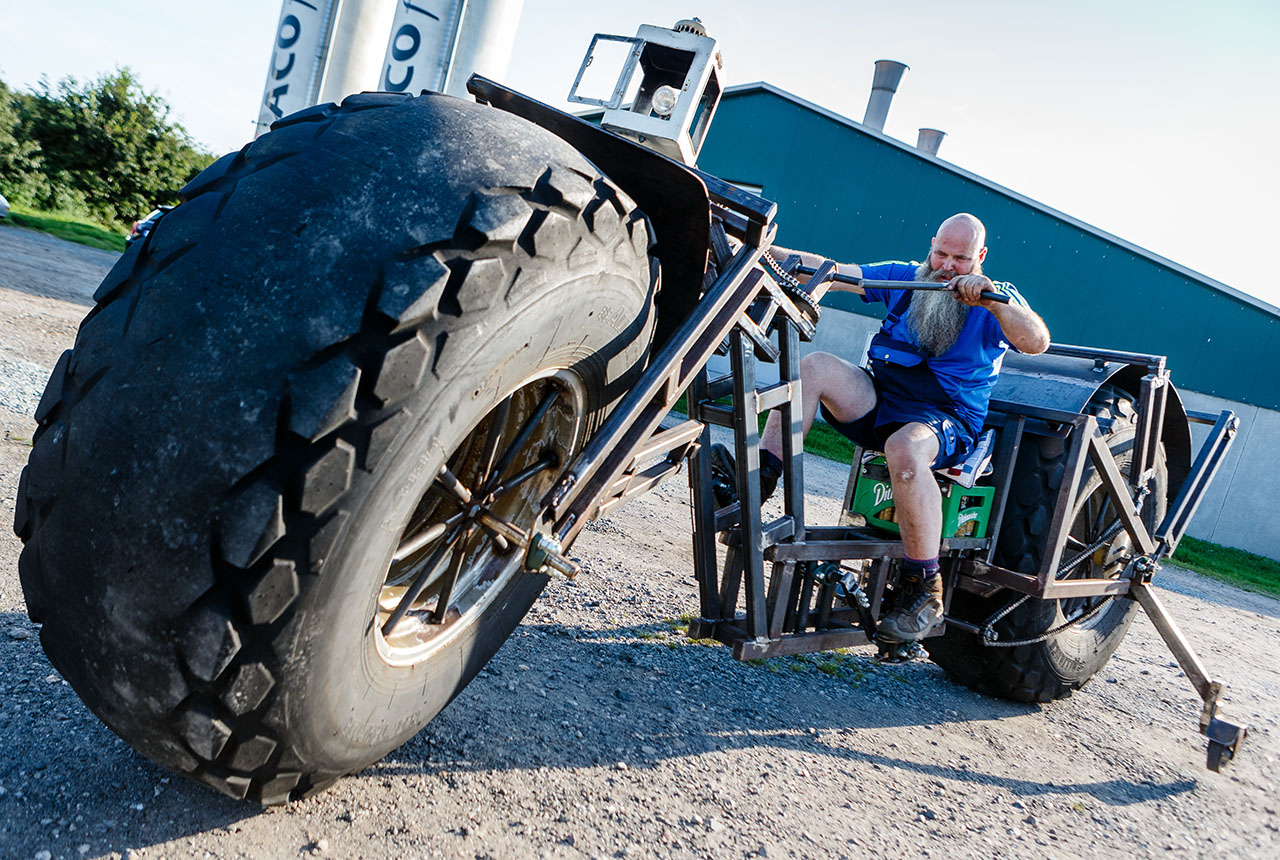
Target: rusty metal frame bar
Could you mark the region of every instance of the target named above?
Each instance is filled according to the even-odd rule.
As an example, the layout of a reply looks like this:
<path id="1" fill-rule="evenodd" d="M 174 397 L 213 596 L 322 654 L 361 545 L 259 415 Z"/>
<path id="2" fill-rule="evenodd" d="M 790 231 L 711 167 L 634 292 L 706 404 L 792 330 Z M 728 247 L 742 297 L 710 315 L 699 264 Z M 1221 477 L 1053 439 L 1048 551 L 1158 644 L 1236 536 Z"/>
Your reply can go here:
<path id="1" fill-rule="evenodd" d="M 878 535 L 868 538 L 866 530 L 847 528 L 810 527 L 807 531 L 807 540 L 779 544 L 769 549 L 767 558 L 776 562 L 840 561 L 847 560 L 892 558 L 897 559 L 903 557 L 902 541 L 898 539 L 875 539 Z M 941 541 L 941 553 L 971 550 L 986 550 L 990 542 L 985 538 L 948 538 Z"/>
<path id="2" fill-rule="evenodd" d="M 1094 434 L 1087 439 L 1089 455 L 1101 480 L 1102 484 L 1134 545 L 1142 555 L 1149 555 L 1154 552 L 1156 546 L 1142 520 L 1141 515 L 1130 493 L 1129 483 L 1120 470 L 1103 437 Z"/>
<path id="3" fill-rule="evenodd" d="M 600 498 L 632 460 L 632 452 L 645 444 L 679 395 L 689 385 L 759 291 L 763 272 L 756 266 L 762 251 L 745 244 L 709 289 L 699 305 L 703 310 L 686 320 L 656 358 L 654 362 L 575 459 L 564 476 L 548 494 L 544 503 L 558 539 L 566 545 L 581 530 Z"/>
<path id="4" fill-rule="evenodd" d="M 1158 373 L 1149 373 L 1142 378 L 1132 459 L 1130 482 L 1134 488 L 1140 490 L 1148 486 L 1156 465 L 1156 457 L 1163 431 L 1169 386 L 1168 372 L 1163 370 Z"/>
<path id="5" fill-rule="evenodd" d="M 745 509 L 750 514 L 739 517 L 740 550 L 746 594 L 746 628 L 750 639 L 766 639 L 768 627 L 764 563 L 763 524 L 758 514 L 762 504 L 759 479 L 759 434 L 757 414 L 750 409 L 748 392 L 755 392 L 755 367 L 753 346 L 736 328 L 730 335 L 730 357 L 734 378 L 734 420 L 735 460 L 740 511 Z"/>
<path id="6" fill-rule="evenodd" d="M 1219 717 L 1218 712 L 1225 689 L 1223 682 L 1212 678 L 1172 616 L 1146 580 L 1138 579 L 1133 582 L 1132 596 L 1138 601 L 1203 702 L 1199 723 L 1201 733 L 1209 739 L 1207 764 L 1211 770 L 1219 771 L 1234 758 L 1248 733 L 1247 725 L 1233 723 Z"/>
<path id="7" fill-rule="evenodd" d="M 1037 596 L 1045 596 L 1050 583 L 1055 580 L 1073 515 L 1074 502 L 1077 497 L 1089 446 L 1087 441 L 1096 434 L 1097 422 L 1093 416 L 1074 414 L 1071 419 L 1073 430 L 1069 437 L 1063 476 L 1055 502 L 1054 511 L 1046 536 L 1045 551 L 1041 558 L 1041 565 L 1036 575 L 1037 583 Z"/>
<path id="8" fill-rule="evenodd" d="M 1048 348 L 1047 353 L 1066 357 L 1087 358 L 1095 361 L 1112 362 L 1148 368 L 1149 373 L 1157 374 L 1164 371 L 1167 357 L 1158 355 L 1121 351 L 1054 343 Z"/>
<path id="9" fill-rule="evenodd" d="M 1007 504 L 1015 467 L 1020 450 L 1026 425 L 1026 417 L 1019 414 L 1007 414 L 1005 422 L 998 432 L 998 441 L 995 453 L 995 470 L 993 476 L 993 483 L 996 489 L 989 521 L 990 525 L 987 536 L 991 545 L 986 557 L 989 562 L 993 561 L 1000 535 L 1004 514 Z"/>
<path id="10" fill-rule="evenodd" d="M 1171 556 L 1185 533 L 1204 493 L 1222 464 L 1238 430 L 1239 420 L 1232 411 L 1222 411 L 1213 422 L 1214 426 L 1198 453 L 1190 473 L 1174 503 L 1167 512 L 1164 521 L 1156 528 L 1156 538 L 1159 542 L 1158 558 L 1166 558 Z M 1196 413 L 1192 419 L 1206 423 L 1211 416 Z"/>

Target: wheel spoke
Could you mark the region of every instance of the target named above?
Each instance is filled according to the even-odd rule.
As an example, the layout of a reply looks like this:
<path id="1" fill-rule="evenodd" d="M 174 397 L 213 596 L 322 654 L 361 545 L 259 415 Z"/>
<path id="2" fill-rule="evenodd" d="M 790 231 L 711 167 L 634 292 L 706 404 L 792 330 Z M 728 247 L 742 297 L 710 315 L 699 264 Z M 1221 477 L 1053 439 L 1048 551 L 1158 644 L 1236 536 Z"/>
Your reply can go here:
<path id="1" fill-rule="evenodd" d="M 515 438 L 503 454 L 499 462 L 490 475 L 481 492 L 481 496 L 487 496 L 506 470 L 514 461 L 518 453 L 522 450 L 536 428 L 544 418 L 559 395 L 561 389 L 553 386 L 526 421 Z"/>
<path id="2" fill-rule="evenodd" d="M 489 416 L 489 424 L 485 444 L 480 461 L 481 468 L 478 474 L 478 485 L 483 486 L 489 483 L 493 479 L 492 472 L 501 438 L 509 416 L 514 396 L 507 396 Z"/>
<path id="3" fill-rule="evenodd" d="M 489 492 L 486 496 L 486 503 L 490 503 L 546 470 L 555 468 L 560 460 L 553 452 L 548 452 L 524 470 L 500 484 Z"/>
<path id="4" fill-rule="evenodd" d="M 1103 524 L 1112 507 L 1109 497 L 1104 496 L 1099 502 L 1097 510 L 1094 514 L 1090 528 L 1089 535 L 1091 541 L 1103 533 Z"/>
<path id="5" fill-rule="evenodd" d="M 435 480 L 442 487 L 460 504 L 464 506 L 470 504 L 473 495 L 449 469 L 447 465 L 442 465 Z"/>
<path id="6" fill-rule="evenodd" d="M 478 524 L 493 541 L 499 553 L 505 553 L 510 550 L 511 544 L 506 537 L 500 532 L 487 523 L 482 520 Z"/>
<path id="7" fill-rule="evenodd" d="M 430 623 L 439 624 L 443 622 L 451 601 L 453 591 L 459 577 L 468 554 L 467 546 L 475 532 L 475 526 L 470 526 L 465 530 L 465 535 L 452 559 L 447 573 L 442 582 L 436 605 L 431 616 Z"/>
<path id="8" fill-rule="evenodd" d="M 408 558 L 443 535 L 450 529 L 462 521 L 465 516 L 466 511 L 459 511 L 444 521 L 436 524 L 417 534 L 409 540 L 397 547 L 391 563 L 398 563 Z"/>
<path id="9" fill-rule="evenodd" d="M 472 529 L 463 530 L 457 530 L 435 550 L 403 596 L 382 629 L 383 636 L 389 636 L 396 626 L 408 611 L 429 582 L 446 554 L 458 541 L 459 536 L 463 534 L 469 537 Z"/>

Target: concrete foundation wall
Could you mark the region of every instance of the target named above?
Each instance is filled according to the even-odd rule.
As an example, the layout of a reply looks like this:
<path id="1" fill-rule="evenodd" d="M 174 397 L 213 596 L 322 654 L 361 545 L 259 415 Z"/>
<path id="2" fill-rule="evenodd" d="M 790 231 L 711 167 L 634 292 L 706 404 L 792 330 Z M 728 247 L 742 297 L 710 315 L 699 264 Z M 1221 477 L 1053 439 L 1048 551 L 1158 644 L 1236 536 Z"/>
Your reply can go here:
<path id="1" fill-rule="evenodd" d="M 1280 470 L 1280 412 L 1180 389 L 1179 393 L 1187 410 L 1216 414 L 1225 409 L 1233 410 L 1240 419 L 1240 428 L 1233 445 L 1215 479 L 1202 500 L 1189 529 L 1190 536 L 1280 560 Z M 870 336 L 879 328 L 880 320 L 824 306 L 815 341 L 802 345 L 804 353 L 817 350 L 832 353 L 858 365 L 863 361 Z M 759 363 L 756 377 L 761 384 L 777 380 L 777 365 Z M 1211 428 L 1206 425 L 1192 424 L 1193 458 Z M 729 371 L 728 358 L 718 357 L 709 364 L 714 375 Z M 1177 371 L 1173 368 L 1173 382 L 1177 385 Z"/>
<path id="2" fill-rule="evenodd" d="M 1184 404 L 1189 410 L 1216 413 L 1226 409 L 1234 411 L 1240 420 L 1240 428 L 1231 449 L 1200 505 L 1188 531 L 1191 536 L 1280 560 L 1280 470 L 1276 467 L 1280 459 L 1280 412 L 1189 391 L 1180 391 Z M 1212 427 L 1192 424 L 1193 444 L 1197 451 Z"/>

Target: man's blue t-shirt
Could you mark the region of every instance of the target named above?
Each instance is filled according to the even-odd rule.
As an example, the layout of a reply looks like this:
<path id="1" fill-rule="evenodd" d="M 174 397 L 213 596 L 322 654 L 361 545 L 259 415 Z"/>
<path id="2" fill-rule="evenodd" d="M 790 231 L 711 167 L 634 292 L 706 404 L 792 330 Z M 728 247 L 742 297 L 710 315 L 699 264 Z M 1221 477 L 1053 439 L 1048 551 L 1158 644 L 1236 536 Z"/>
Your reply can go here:
<path id="1" fill-rule="evenodd" d="M 988 409 L 989 399 L 999 373 L 1005 351 L 1014 347 L 1005 339 L 999 321 L 985 308 L 972 306 L 954 345 L 944 355 L 924 359 L 952 403 L 935 405 L 951 407 L 976 437 L 981 431 Z M 870 280 L 914 281 L 918 263 L 886 262 L 861 266 L 863 279 Z M 919 347 L 919 342 L 909 323 L 909 315 L 903 311 L 886 319 L 880 330 L 890 337 Z M 863 297 L 866 302 L 880 302 L 892 310 L 903 300 L 904 291 L 867 289 Z M 1020 306 L 1028 305 L 1011 284 L 997 282 L 997 288 Z"/>

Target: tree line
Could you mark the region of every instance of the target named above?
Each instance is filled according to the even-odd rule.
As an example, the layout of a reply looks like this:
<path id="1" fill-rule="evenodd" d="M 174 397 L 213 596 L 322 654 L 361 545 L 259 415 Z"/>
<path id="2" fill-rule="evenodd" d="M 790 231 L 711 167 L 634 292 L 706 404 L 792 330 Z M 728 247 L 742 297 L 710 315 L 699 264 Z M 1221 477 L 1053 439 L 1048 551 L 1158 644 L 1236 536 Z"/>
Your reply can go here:
<path id="1" fill-rule="evenodd" d="M 181 187 L 215 158 L 192 140 L 182 125 L 168 121 L 170 106 L 159 96 L 145 90 L 133 72 L 126 67 L 83 84 L 70 76 L 53 85 L 45 78 L 31 93 L 14 90 L 0 80 L 0 191 L 10 202 L 42 210 L 70 213 L 108 222 L 128 223 L 161 204 L 176 204 Z"/>

